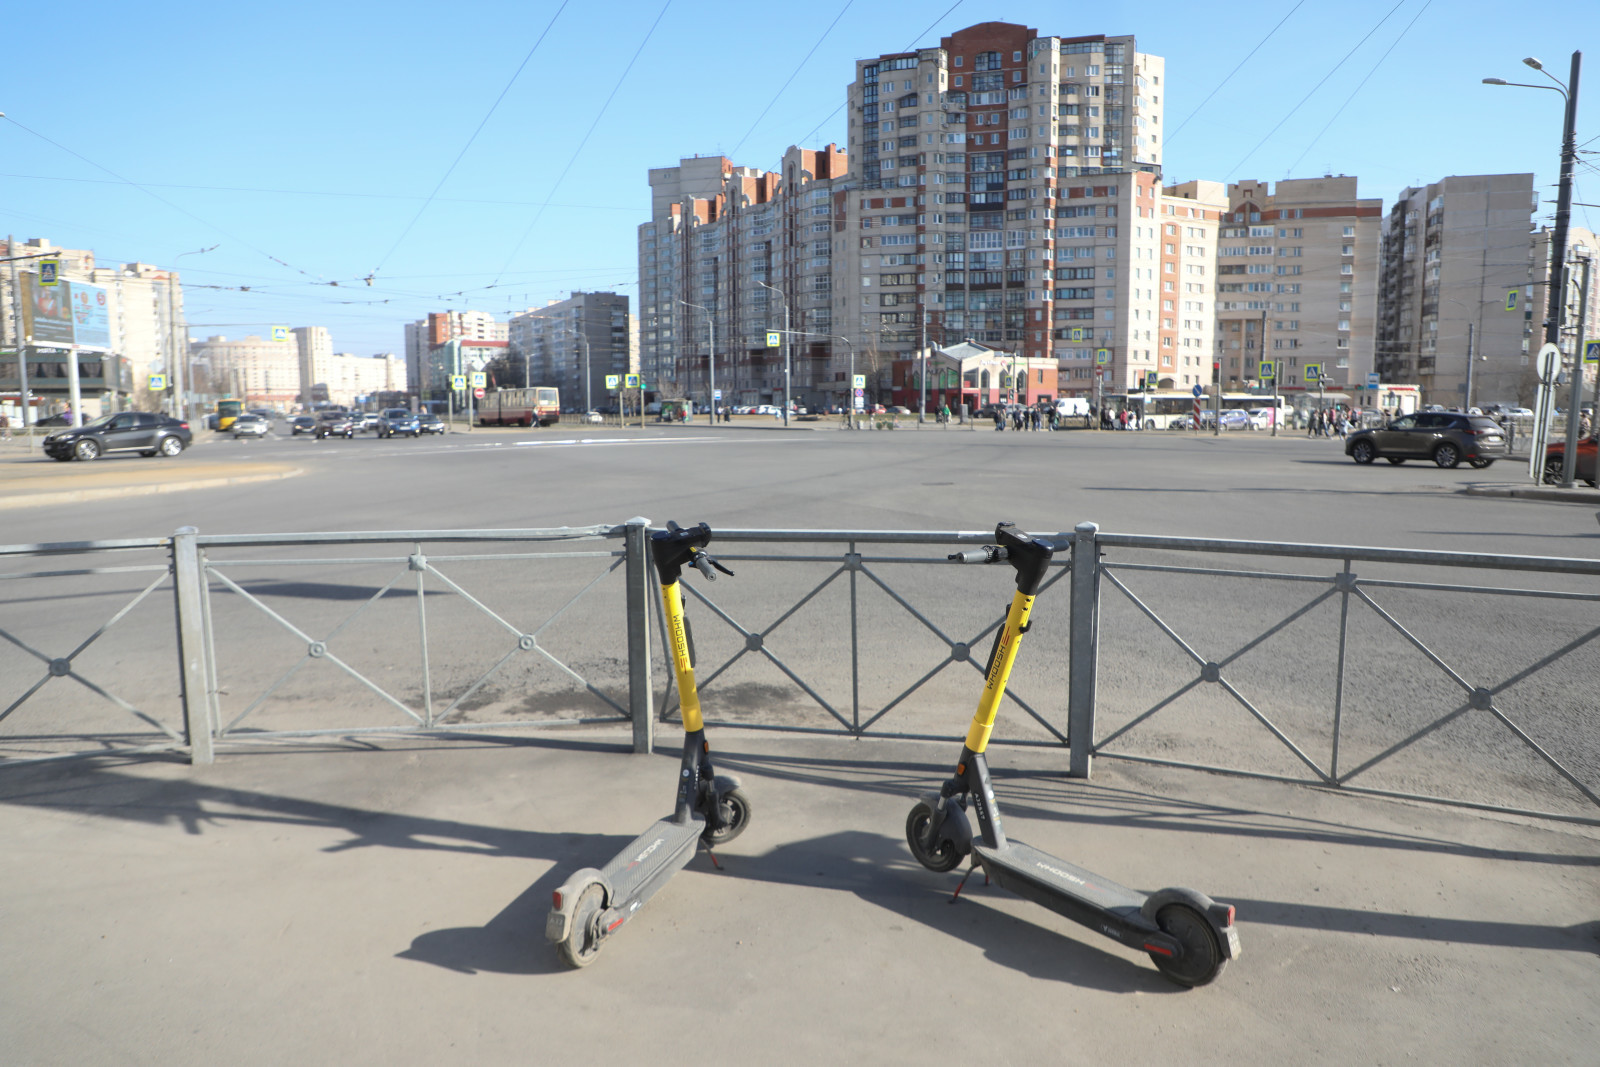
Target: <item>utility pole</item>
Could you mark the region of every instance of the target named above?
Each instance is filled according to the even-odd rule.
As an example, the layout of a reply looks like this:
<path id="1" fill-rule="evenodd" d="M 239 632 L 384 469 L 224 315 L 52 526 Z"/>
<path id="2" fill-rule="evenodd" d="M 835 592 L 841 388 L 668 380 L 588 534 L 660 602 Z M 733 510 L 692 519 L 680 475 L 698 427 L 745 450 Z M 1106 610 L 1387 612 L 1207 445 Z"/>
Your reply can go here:
<path id="1" fill-rule="evenodd" d="M 1571 210 L 1573 173 L 1576 157 L 1575 128 L 1582 53 L 1576 50 L 1572 55 L 1569 82 L 1567 86 L 1557 205 L 1549 262 L 1550 274 L 1547 305 L 1546 342 L 1559 345 L 1559 334 L 1565 302 L 1564 287 L 1559 284 L 1566 257 L 1566 248 Z"/>
<path id="2" fill-rule="evenodd" d="M 1472 406 L 1474 375 L 1474 351 L 1475 323 L 1468 321 L 1467 326 L 1466 355 L 1467 361 L 1465 399 L 1464 409 L 1470 413 Z"/>
<path id="3" fill-rule="evenodd" d="M 783 403 L 783 423 L 787 427 L 789 423 L 790 409 L 790 380 L 791 376 L 790 357 L 790 313 L 787 299 L 783 291 L 766 283 L 758 281 L 759 286 L 778 294 L 784 305 L 784 330 L 782 336 L 782 348 L 784 364 Z"/>
<path id="4" fill-rule="evenodd" d="M 715 370 L 714 319 L 710 310 L 706 307 L 680 299 L 679 303 L 702 311 L 706 315 L 708 328 L 708 362 L 709 380 L 708 389 L 710 402 L 711 422 L 714 426 L 716 420 L 716 401 Z"/>
<path id="5" fill-rule="evenodd" d="M 13 307 L 13 334 L 12 339 L 18 363 L 19 383 L 20 429 L 25 431 L 30 452 L 33 436 L 29 416 L 30 411 L 26 351 L 29 339 L 24 336 L 23 304 L 20 289 L 20 279 L 15 252 L 14 236 L 8 234 L 7 247 L 10 266 Z"/>
<path id="6" fill-rule="evenodd" d="M 1566 445 L 1564 450 L 1562 488 L 1574 488 L 1576 475 L 1577 447 L 1579 436 L 1580 406 L 1583 394 L 1583 357 L 1585 334 L 1587 326 L 1587 310 L 1591 281 L 1592 257 L 1584 257 L 1576 338 L 1572 372 L 1572 380 L 1568 403 Z M 1562 292 L 1562 297 L 1564 306 L 1566 293 Z"/>
<path id="7" fill-rule="evenodd" d="M 927 337 L 927 307 L 924 303 L 921 307 L 921 344 L 919 350 L 921 385 L 918 419 L 919 428 L 925 421 L 925 415 L 927 407 L 927 378 L 928 360 Z"/>

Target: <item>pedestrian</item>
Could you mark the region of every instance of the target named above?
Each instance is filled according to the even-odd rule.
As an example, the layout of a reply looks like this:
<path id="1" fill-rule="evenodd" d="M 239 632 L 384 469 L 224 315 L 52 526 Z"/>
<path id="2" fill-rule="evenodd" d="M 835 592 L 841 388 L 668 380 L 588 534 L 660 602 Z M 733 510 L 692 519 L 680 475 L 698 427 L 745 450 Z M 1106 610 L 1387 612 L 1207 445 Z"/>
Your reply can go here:
<path id="1" fill-rule="evenodd" d="M 1004 416 L 1003 411 L 1000 405 L 994 405 L 991 409 L 991 414 L 994 422 L 995 432 L 1004 432 Z"/>
<path id="2" fill-rule="evenodd" d="M 10 441 L 10 427 L 9 416 L 4 412 L 0 410 L 0 441 Z"/>

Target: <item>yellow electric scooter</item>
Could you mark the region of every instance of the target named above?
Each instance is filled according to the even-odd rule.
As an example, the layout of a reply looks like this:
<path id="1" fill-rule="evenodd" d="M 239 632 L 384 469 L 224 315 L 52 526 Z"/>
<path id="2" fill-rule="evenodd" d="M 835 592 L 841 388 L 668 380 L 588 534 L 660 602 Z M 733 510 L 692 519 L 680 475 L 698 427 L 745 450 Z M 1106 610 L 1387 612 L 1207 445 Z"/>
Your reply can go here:
<path id="1" fill-rule="evenodd" d="M 662 590 L 668 642 L 671 651 L 685 734 L 674 813 L 656 822 L 601 869 L 587 868 L 575 872 L 553 895 L 553 906 L 547 918 L 546 937 L 556 944 L 563 960 L 575 968 L 592 963 L 607 939 L 694 856 L 697 846 L 703 843 L 708 851 L 737 837 L 747 826 L 752 808 L 736 777 L 715 774 L 709 754 L 697 692 L 680 582 L 684 565 L 694 566 L 709 580 L 716 580 L 713 570 L 732 575 L 704 550 L 713 533 L 706 523 L 684 530 L 669 521 L 667 529 L 651 533 L 652 553 Z"/>
<path id="2" fill-rule="evenodd" d="M 906 822 L 907 840 L 916 859 L 931 871 L 951 871 L 970 854 L 973 866 L 1010 891 L 1147 954 L 1161 973 L 1181 986 L 1199 986 L 1211 982 L 1240 951 L 1233 906 L 1218 903 L 1190 888 L 1167 888 L 1147 895 L 1112 882 L 1096 874 L 1005 836 L 984 755 L 1035 597 L 1057 546 L 1045 538 L 1032 537 L 1003 522 L 996 527 L 996 544 L 948 557 L 962 563 L 1010 562 L 1016 572 L 1016 591 L 987 663 L 985 685 L 953 776 L 935 793 L 926 794 L 911 811 Z M 975 806 L 980 837 L 975 840 L 967 814 L 968 803 Z"/>

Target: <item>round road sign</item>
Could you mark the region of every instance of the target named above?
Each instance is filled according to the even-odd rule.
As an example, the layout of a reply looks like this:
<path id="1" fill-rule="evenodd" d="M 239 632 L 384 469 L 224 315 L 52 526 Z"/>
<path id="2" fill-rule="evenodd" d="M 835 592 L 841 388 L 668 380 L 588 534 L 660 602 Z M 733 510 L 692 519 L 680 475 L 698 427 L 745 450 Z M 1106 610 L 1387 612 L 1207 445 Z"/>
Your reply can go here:
<path id="1" fill-rule="evenodd" d="M 484 399 L 486 391 L 482 388 L 473 390 L 475 399 Z"/>

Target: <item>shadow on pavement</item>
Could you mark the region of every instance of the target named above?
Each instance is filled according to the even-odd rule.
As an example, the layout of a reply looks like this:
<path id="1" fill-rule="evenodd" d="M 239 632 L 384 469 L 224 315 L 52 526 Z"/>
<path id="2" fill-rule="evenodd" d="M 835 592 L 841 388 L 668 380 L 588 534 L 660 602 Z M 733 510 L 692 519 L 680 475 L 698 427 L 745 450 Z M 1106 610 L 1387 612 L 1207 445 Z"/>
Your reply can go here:
<path id="1" fill-rule="evenodd" d="M 1559 927 L 1517 923 L 1456 919 L 1332 907 L 1284 901 L 1264 901 L 1230 898 L 1228 902 L 1236 905 L 1242 922 L 1247 915 L 1251 923 L 1346 933 L 1358 933 L 1400 938 L 1510 948 L 1600 953 L 1600 920 Z"/>

